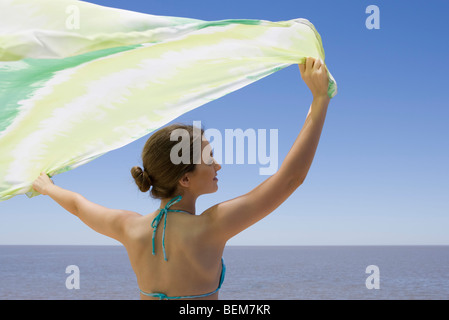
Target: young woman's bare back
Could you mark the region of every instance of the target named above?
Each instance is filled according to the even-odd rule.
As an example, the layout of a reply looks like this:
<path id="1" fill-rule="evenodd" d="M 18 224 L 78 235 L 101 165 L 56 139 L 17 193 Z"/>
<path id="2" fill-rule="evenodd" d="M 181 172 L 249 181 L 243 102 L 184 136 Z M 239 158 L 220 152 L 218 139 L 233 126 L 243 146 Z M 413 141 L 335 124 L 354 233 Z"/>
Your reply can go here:
<path id="1" fill-rule="evenodd" d="M 152 222 L 160 210 L 144 216 L 129 212 L 134 216 L 127 229 L 124 244 L 127 250 L 132 267 L 136 275 L 139 288 L 143 291 L 149 293 L 163 293 L 169 297 L 180 296 L 202 295 L 216 290 L 219 283 L 222 270 L 221 260 L 225 244 L 214 243 L 207 239 L 207 214 L 201 215 L 192 215 L 180 212 L 168 212 L 165 233 L 165 248 L 167 261 L 164 260 L 162 243 L 163 227 L 163 220 L 156 230 L 155 241 L 155 255 L 153 255 L 152 237 L 153 233 Z M 218 299 L 218 293 L 204 297 L 202 299 Z M 159 299 L 150 297 L 141 294 L 141 299 Z"/>

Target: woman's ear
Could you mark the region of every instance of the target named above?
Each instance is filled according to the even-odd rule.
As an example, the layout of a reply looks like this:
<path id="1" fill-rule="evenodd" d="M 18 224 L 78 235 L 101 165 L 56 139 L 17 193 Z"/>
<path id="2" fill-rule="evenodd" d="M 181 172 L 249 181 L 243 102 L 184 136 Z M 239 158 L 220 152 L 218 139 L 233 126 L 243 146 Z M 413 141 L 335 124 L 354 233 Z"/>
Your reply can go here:
<path id="1" fill-rule="evenodd" d="M 183 175 L 179 181 L 179 184 L 183 187 L 188 188 L 190 185 L 190 178 L 188 174 L 189 173 L 187 173 Z"/>

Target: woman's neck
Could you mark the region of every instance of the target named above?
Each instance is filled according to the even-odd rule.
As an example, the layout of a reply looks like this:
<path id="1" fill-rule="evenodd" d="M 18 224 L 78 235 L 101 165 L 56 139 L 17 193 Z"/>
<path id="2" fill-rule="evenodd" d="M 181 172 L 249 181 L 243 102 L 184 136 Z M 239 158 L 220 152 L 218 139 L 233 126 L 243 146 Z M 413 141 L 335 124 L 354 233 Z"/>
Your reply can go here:
<path id="1" fill-rule="evenodd" d="M 173 204 L 169 209 L 174 210 L 180 210 L 185 211 L 194 215 L 196 214 L 195 203 L 196 205 L 196 197 L 190 194 L 184 194 L 182 195 L 182 199 L 179 201 Z M 166 198 L 161 200 L 160 208 L 164 208 L 170 200 L 171 200 L 175 197 L 170 197 L 172 198 Z"/>

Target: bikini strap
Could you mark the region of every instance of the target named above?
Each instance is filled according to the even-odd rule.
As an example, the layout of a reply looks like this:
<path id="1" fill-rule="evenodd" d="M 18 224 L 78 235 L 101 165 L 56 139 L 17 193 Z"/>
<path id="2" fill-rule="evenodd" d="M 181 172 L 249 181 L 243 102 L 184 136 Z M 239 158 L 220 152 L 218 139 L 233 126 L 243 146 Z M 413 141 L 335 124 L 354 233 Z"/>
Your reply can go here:
<path id="1" fill-rule="evenodd" d="M 165 261 L 167 261 L 166 253 L 165 248 L 165 233 L 167 217 L 167 212 L 171 211 L 172 212 L 185 212 L 187 211 L 173 209 L 169 209 L 171 206 L 178 202 L 182 199 L 182 196 L 178 195 L 169 201 L 164 208 L 159 208 L 160 211 L 153 220 L 151 224 L 151 226 L 153 229 L 152 239 L 152 243 L 153 249 L 152 254 L 155 255 L 155 237 L 157 228 L 160 222 L 164 216 L 165 215 L 164 221 L 164 225 L 162 239 L 162 243 L 164 258 Z"/>

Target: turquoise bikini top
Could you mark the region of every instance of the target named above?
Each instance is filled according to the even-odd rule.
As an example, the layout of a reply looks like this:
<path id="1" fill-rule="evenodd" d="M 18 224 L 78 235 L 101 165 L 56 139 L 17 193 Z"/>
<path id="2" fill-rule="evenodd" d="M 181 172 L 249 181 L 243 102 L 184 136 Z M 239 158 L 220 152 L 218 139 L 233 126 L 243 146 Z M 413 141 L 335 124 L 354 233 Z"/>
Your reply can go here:
<path id="1" fill-rule="evenodd" d="M 161 220 L 165 215 L 164 222 L 163 232 L 162 239 L 162 243 L 164 258 L 165 261 L 168 261 L 166 256 L 165 243 L 165 233 L 167 217 L 167 212 L 183 212 L 191 214 L 191 213 L 182 210 L 168 209 L 173 205 L 181 200 L 183 198 L 180 196 L 176 196 L 168 202 L 164 208 L 159 208 L 160 211 L 156 217 L 152 220 L 151 227 L 153 228 L 152 241 L 152 254 L 155 255 L 155 237 L 157 228 Z M 196 298 L 205 297 L 213 294 L 217 292 L 221 287 L 224 280 L 226 269 L 223 258 L 222 259 L 222 272 L 220 278 L 219 284 L 217 289 L 209 293 L 198 295 L 184 296 L 174 297 L 169 297 L 162 293 L 148 293 L 141 290 L 140 291 L 142 294 L 150 297 L 154 297 L 162 299 L 179 299 Z"/>

